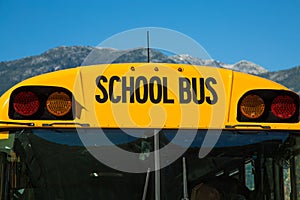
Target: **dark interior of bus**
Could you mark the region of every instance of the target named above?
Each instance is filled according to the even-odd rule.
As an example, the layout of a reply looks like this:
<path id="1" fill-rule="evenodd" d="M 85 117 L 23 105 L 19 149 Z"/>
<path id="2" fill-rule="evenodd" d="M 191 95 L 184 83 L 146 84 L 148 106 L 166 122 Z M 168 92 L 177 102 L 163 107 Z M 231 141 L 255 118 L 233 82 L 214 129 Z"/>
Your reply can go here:
<path id="1" fill-rule="evenodd" d="M 294 134 L 286 132 L 252 131 L 223 131 L 218 141 L 208 155 L 203 158 L 199 158 L 199 148 L 207 148 L 201 146 L 206 132 L 198 131 L 193 143 L 188 147 L 184 154 L 169 165 L 160 170 L 160 199 L 221 200 L 243 199 L 252 200 L 298 199 L 299 166 L 295 164 L 299 162 L 298 156 L 299 152 L 299 140 Z M 93 156 L 81 142 L 74 129 L 62 130 L 43 130 L 25 129 L 23 130 L 10 130 L 10 144 L 1 144 L 4 148 L 1 152 L 1 199 L 31 199 L 35 200 L 72 199 L 155 199 L 155 183 L 155 172 L 133 173 L 123 172 L 104 165 Z M 149 152 L 153 151 L 154 147 L 153 137 L 143 138 L 131 138 L 116 142 L 118 147 L 130 151 L 140 153 L 139 162 L 144 163 Z M 159 132 L 160 138 L 160 148 L 171 143 L 175 133 L 173 130 L 163 130 Z M 107 130 L 107 135 L 113 135 L 113 139 L 124 133 L 118 129 L 111 132 Z M 93 148 L 98 148 L 102 151 L 109 151 L 109 146 L 99 145 Z M 183 157 L 186 163 L 186 169 L 183 171 Z M 183 179 L 186 174 L 187 180 L 186 184 Z M 187 188 L 187 194 L 184 193 L 185 184 Z M 175 143 L 183 148 L 183 144 Z M 165 159 L 162 154 L 160 159 Z"/>

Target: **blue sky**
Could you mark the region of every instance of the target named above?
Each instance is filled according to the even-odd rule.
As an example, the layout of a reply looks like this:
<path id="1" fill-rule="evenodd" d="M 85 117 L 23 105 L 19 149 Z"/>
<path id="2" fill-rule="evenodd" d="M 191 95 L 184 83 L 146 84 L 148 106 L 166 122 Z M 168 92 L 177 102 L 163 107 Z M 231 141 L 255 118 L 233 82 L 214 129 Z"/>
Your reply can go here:
<path id="1" fill-rule="evenodd" d="M 162 27 L 172 29 L 188 35 L 202 45 L 213 58 L 228 63 L 234 63 L 243 59 L 252 61 L 272 71 L 289 68 L 300 65 L 300 0 L 285 1 L 279 0 L 241 0 L 171 1 L 160 1 L 156 0 L 148 1 L 99 1 L 72 0 L 68 1 L 56 0 L 0 0 L 0 61 L 11 60 L 33 55 L 38 55 L 51 48 L 59 46 L 84 45 L 95 46 L 104 40 L 113 35 L 129 29 L 144 27 Z"/>

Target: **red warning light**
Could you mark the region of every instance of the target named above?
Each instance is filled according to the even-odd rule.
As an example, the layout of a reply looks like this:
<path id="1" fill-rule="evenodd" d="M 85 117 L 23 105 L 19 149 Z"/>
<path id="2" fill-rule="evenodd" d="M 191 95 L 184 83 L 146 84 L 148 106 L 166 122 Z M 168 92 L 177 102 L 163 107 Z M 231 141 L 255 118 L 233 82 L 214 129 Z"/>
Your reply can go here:
<path id="1" fill-rule="evenodd" d="M 13 103 L 14 110 L 19 114 L 23 116 L 30 116 L 34 114 L 38 111 L 40 104 L 38 97 L 32 92 L 28 91 L 22 91 L 15 96 Z"/>
<path id="2" fill-rule="evenodd" d="M 288 119 L 292 117 L 295 114 L 296 110 L 296 106 L 295 102 L 293 98 L 287 95 L 280 95 L 275 98 L 272 103 L 271 106 L 272 113 L 277 117 L 281 119 Z"/>

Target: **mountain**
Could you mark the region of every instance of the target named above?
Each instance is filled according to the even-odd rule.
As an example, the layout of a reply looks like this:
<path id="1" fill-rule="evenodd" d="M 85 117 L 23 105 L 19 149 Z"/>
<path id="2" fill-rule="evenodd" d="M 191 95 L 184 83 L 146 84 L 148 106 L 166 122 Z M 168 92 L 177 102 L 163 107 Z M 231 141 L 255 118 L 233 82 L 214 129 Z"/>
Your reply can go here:
<path id="1" fill-rule="evenodd" d="M 9 88 L 20 81 L 33 76 L 53 71 L 74 67 L 80 65 L 85 57 L 92 51 L 93 47 L 59 47 L 51 49 L 40 55 L 36 56 L 32 56 L 16 60 L 5 62 L 0 62 L 0 73 L 1 77 L 0 82 L 0 95 Z"/>
<path id="2" fill-rule="evenodd" d="M 269 72 L 261 74 L 260 75 L 260 76 L 274 81 L 286 86 L 297 93 L 300 94 L 300 83 L 299 85 L 300 77 L 300 66 L 298 66 L 296 67 L 284 70 L 282 70 L 274 72 Z"/>
<path id="3" fill-rule="evenodd" d="M 190 64 L 194 65 L 207 66 L 211 66 L 223 68 L 223 66 L 221 62 L 214 60 L 205 60 L 193 57 L 189 55 L 183 54 L 182 55 L 178 55 L 170 56 L 171 59 L 176 63 Z"/>
<path id="4" fill-rule="evenodd" d="M 148 60 L 148 54 L 147 49 L 143 48 L 139 48 L 127 50 L 121 50 L 106 48 L 94 48 L 92 52 L 87 56 L 82 64 L 83 65 L 101 64 L 106 63 L 118 63 L 147 62 Z M 176 63 L 173 60 L 164 54 L 156 50 L 152 49 L 150 49 L 150 54 L 151 62 L 153 62 Z"/>
<path id="5" fill-rule="evenodd" d="M 234 70 L 243 72 L 253 74 L 260 75 L 258 74 L 267 73 L 268 71 L 268 70 L 252 62 L 244 60 L 243 60 L 231 65 L 227 66 L 229 65 L 224 66 L 224 68 L 228 68 Z"/>
<path id="6" fill-rule="evenodd" d="M 82 65 L 86 65 L 106 63 L 137 62 L 147 62 L 148 58 L 147 50 L 144 48 L 140 48 L 128 50 L 121 50 L 109 48 L 98 48 L 86 46 L 63 46 L 51 49 L 39 55 L 27 57 L 16 60 L 4 62 L 0 62 L 0 72 L 1 76 L 0 83 L 0 94 L 15 84 L 27 78 L 37 75 L 53 71 L 70 68 Z M 184 63 L 196 65 L 210 66 L 230 69 L 247 73 L 250 73 L 270 79 L 280 83 L 292 89 L 297 92 L 300 92 L 300 86 L 296 83 L 300 76 L 300 67 L 274 72 L 269 72 L 264 68 L 252 62 L 244 60 L 238 62 L 234 64 L 228 64 L 215 60 L 204 60 L 187 55 L 178 55 L 168 56 L 157 50 L 151 48 L 150 53 L 151 62 L 180 63 Z"/>
<path id="7" fill-rule="evenodd" d="M 222 68 L 225 68 L 237 71 L 239 71 L 252 74 L 257 74 L 266 73 L 269 71 L 264 68 L 252 62 L 244 60 L 238 62 L 234 64 L 226 64 L 216 60 L 204 60 L 190 56 L 191 55 L 177 55 L 169 57 L 172 59 L 177 63 L 183 63 L 196 65 L 211 66 Z"/>

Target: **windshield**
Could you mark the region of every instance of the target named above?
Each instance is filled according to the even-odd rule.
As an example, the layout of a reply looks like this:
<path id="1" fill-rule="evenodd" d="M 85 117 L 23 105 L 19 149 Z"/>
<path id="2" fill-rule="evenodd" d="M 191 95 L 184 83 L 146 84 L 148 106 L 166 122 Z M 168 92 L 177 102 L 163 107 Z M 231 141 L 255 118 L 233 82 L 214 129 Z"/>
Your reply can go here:
<path id="1" fill-rule="evenodd" d="M 99 138 L 99 129 L 83 129 L 79 135 L 77 129 L 27 129 L 23 130 L 10 130 L 9 140 L 0 140 L 1 150 L 1 191 L 2 199 L 95 199 L 156 199 L 190 199 L 194 200 L 207 199 L 296 199 L 298 188 L 297 184 L 298 178 L 297 151 L 298 138 L 289 132 L 253 131 L 223 131 L 214 148 L 203 158 L 199 158 L 199 148 L 209 148 L 202 145 L 207 133 L 205 130 L 187 130 L 175 141 L 177 130 L 165 130 L 157 131 L 157 137 L 152 134 L 156 130 L 142 129 L 102 129 L 104 134 Z M 120 149 L 133 153 L 134 163 L 128 157 L 118 157 L 111 154 L 116 146 Z M 139 166 L 140 171 L 135 173 L 122 170 L 122 163 L 130 162 L 135 166 Z M 112 164 L 99 160 L 99 156 L 115 156 L 117 161 Z M 181 155 L 172 160 L 171 156 L 176 154 L 175 149 L 184 150 Z M 170 146 L 174 147 L 167 151 L 153 151 Z M 95 155 L 92 150 L 96 150 L 101 154 Z M 153 156 L 150 152 L 156 152 Z"/>

